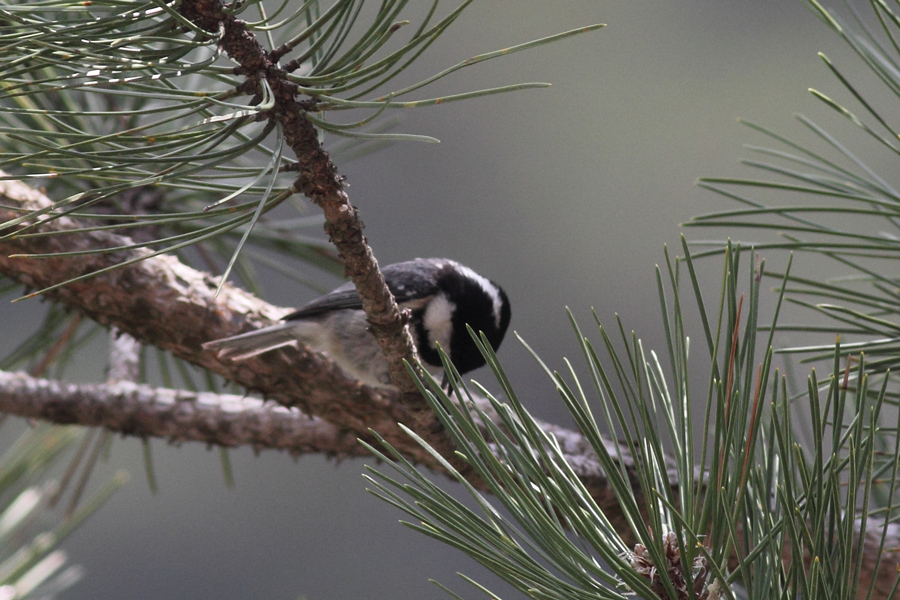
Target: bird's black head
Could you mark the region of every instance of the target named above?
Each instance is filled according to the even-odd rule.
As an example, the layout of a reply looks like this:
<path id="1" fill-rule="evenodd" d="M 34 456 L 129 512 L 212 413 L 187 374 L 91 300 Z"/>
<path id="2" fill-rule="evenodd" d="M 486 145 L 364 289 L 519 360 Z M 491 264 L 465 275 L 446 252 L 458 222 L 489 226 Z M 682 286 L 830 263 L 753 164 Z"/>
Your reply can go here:
<path id="1" fill-rule="evenodd" d="M 440 367 L 440 360 L 433 343 L 437 340 L 448 353 L 458 371 L 463 374 L 484 365 L 485 361 L 468 332 L 466 324 L 476 332 L 484 332 L 492 347 L 496 350 L 502 342 L 511 318 L 510 303 L 504 291 L 495 283 L 479 275 L 467 267 L 450 261 L 438 271 L 435 282 L 438 292 L 422 313 L 416 324 L 417 344 L 422 361 Z"/>

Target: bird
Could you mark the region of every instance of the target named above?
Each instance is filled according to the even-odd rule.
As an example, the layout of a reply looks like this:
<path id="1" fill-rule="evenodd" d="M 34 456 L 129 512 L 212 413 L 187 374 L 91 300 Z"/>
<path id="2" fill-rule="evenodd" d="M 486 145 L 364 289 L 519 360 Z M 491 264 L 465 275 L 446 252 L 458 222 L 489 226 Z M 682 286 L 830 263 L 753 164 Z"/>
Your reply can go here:
<path id="1" fill-rule="evenodd" d="M 384 266 L 381 273 L 401 310 L 409 310 L 409 328 L 421 362 L 432 375 L 439 376 L 443 371 L 437 345 L 448 355 L 457 371 L 462 374 L 483 366 L 486 362 L 465 326 L 484 333 L 494 351 L 500 347 L 511 318 L 511 308 L 507 295 L 499 285 L 456 261 L 444 258 L 418 258 Z M 352 282 L 348 282 L 284 317 L 281 323 L 241 334 L 204 343 L 203 348 L 217 353 L 219 359 L 239 361 L 282 347 L 301 344 L 325 354 L 347 374 L 366 385 L 378 388 L 394 388 L 387 365 L 375 338 L 369 331 L 361 300 Z"/>

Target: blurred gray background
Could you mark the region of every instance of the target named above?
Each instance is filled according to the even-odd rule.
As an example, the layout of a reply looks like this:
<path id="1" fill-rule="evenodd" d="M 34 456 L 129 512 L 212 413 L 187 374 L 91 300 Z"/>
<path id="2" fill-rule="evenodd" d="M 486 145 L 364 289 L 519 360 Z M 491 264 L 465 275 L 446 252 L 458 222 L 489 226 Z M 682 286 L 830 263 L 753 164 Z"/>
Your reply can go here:
<path id="1" fill-rule="evenodd" d="M 382 265 L 422 255 L 455 258 L 503 284 L 513 304 L 513 326 L 553 367 L 562 367 L 562 356 L 580 358 L 563 308 L 569 305 L 590 333 L 592 308 L 609 324 L 616 312 L 653 348 L 662 348 L 653 266 L 662 260 L 663 243 L 680 255 L 679 222 L 730 205 L 693 184 L 698 175 L 750 175 L 738 163 L 744 143 L 765 141 L 737 121 L 738 116 L 787 133 L 801 131 L 790 115 L 801 111 L 829 124 L 838 120 L 806 91 L 810 86 L 841 96 L 838 85 L 815 53 L 821 50 L 845 66 L 858 65 L 840 41 L 798 0 L 683 0 L 679 2 L 515 2 L 474 3 L 428 53 L 418 73 L 435 72 L 467 57 L 591 23 L 608 23 L 606 29 L 467 69 L 419 95 L 425 97 L 525 81 L 548 81 L 553 87 L 406 112 L 400 131 L 434 135 L 442 144 L 400 144 L 339 166 L 367 226 L 368 237 Z M 454 574 L 461 570 L 491 587 L 496 581 L 461 555 L 397 524 L 401 514 L 365 492 L 362 459 L 335 463 L 316 456 L 292 457 L 272 452 L 234 451 L 232 457 L 236 487 L 227 491 L 217 455 L 196 444 L 174 448 L 158 441 L 152 444 L 160 491 L 152 495 L 143 474 L 140 442 L 116 439 L 110 460 L 97 471 L 98 482 L 123 465 L 133 474 L 131 482 L 91 521 L 64 543 L 73 561 L 84 566 L 88 576 L 64 596 L 70 599 L 388 599 L 445 598 L 427 579 L 437 579 L 467 597 L 481 597 Z M 524 399 L 539 417 L 569 423 L 551 387 L 519 344 L 510 336 L 499 353 Z M 28 335 L 37 303 L 0 306 L 5 346 Z M 267 300 L 283 306 L 299 305 L 313 294 L 289 282 L 267 281 Z M 725 237 L 724 232 L 687 230 L 688 238 Z M 498 584 L 498 594 L 516 597 Z"/>

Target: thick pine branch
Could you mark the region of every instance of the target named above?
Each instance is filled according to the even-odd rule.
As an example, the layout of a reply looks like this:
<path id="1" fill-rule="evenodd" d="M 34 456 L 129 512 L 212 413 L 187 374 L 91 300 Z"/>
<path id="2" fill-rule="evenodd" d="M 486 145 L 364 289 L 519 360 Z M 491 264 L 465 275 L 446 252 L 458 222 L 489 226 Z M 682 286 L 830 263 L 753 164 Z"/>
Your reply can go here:
<path id="1" fill-rule="evenodd" d="M 289 310 L 272 306 L 229 284 L 215 297 L 217 281 L 208 274 L 196 271 L 170 256 L 157 256 L 49 291 L 48 295 L 104 325 L 114 326 L 142 342 L 156 346 L 201 367 L 223 375 L 250 390 L 256 390 L 287 407 L 299 406 L 359 435 L 367 435 L 368 427 L 383 429 L 396 428 L 397 421 L 409 421 L 404 408 L 344 377 L 334 365 L 316 354 L 290 349 L 239 363 L 224 363 L 201 348 L 201 343 L 274 323 Z M 41 232 L 57 232 L 54 236 L 9 238 L 0 243 L 0 271 L 32 288 L 41 289 L 90 273 L 150 254 L 144 249 L 103 253 L 102 249 L 127 245 L 130 239 L 104 232 L 60 233 L 80 226 L 69 217 L 47 220 Z M 18 182 L 0 181 L 0 223 L 21 215 L 21 211 L 39 210 L 51 205 L 50 199 Z M 89 255 L 33 259 L 9 256 L 17 253 L 92 251 Z"/>

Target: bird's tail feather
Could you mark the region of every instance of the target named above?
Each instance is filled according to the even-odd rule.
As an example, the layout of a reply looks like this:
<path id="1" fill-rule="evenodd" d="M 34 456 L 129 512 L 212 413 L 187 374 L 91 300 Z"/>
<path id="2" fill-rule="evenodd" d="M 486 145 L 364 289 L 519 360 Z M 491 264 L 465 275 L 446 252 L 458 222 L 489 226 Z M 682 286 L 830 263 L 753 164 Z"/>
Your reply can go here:
<path id="1" fill-rule="evenodd" d="M 204 343 L 202 348 L 216 352 L 219 358 L 240 361 L 274 349 L 298 343 L 295 322 L 287 322 L 281 324 L 241 334 Z"/>

